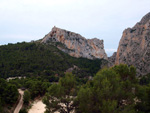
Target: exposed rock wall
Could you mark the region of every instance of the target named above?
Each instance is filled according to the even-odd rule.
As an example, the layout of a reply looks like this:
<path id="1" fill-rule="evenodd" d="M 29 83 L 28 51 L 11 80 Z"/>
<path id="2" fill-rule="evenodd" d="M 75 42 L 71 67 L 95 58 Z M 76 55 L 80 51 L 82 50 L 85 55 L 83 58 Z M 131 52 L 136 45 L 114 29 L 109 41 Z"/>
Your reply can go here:
<path id="1" fill-rule="evenodd" d="M 96 38 L 92 39 L 86 39 L 80 35 L 79 34 L 68 31 L 55 27 L 53 27 L 51 32 L 46 35 L 41 42 L 43 43 L 58 42 L 62 43 L 66 48 L 62 48 L 61 46 L 57 46 L 59 49 L 67 53 L 72 56 L 77 57 L 82 57 L 90 59 L 99 58 L 99 59 L 104 58 L 102 59 L 107 59 L 107 56 L 104 49 L 103 40 L 100 40 Z"/>
<path id="2" fill-rule="evenodd" d="M 115 63 L 116 58 L 116 54 L 117 54 L 115 51 L 111 57 L 108 57 L 108 67 L 113 67 Z"/>
<path id="3" fill-rule="evenodd" d="M 119 45 L 116 56 L 115 64 L 126 63 L 124 64 L 133 65 L 137 68 L 137 74 L 140 75 L 144 75 L 148 73 L 150 73 L 150 13 L 149 13 L 143 17 L 140 22 L 137 23 L 133 28 L 129 28 L 125 30 L 124 31 L 121 39 L 119 43 Z"/>

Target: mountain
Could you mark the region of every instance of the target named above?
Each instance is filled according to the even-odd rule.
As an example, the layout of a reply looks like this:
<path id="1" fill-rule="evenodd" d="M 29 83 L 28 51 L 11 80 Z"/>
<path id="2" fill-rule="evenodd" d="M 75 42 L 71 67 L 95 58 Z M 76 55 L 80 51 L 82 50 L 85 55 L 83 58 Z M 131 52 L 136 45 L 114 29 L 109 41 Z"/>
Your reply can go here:
<path id="1" fill-rule="evenodd" d="M 57 46 L 57 48 L 66 53 L 67 53 L 72 56 L 75 57 L 79 58 L 80 57 L 91 59 L 96 59 L 94 58 L 103 59 L 107 59 L 107 56 L 105 52 L 104 47 L 103 40 L 100 40 L 96 38 L 91 39 L 87 39 L 83 37 L 79 34 L 72 32 L 68 31 L 55 27 L 53 27 L 50 33 L 49 33 L 42 39 L 41 43 L 49 44 L 55 43 L 55 46 Z"/>
<path id="2" fill-rule="evenodd" d="M 112 56 L 108 57 L 108 65 L 107 63 L 108 67 L 110 67 L 114 66 L 116 58 L 116 56 L 117 52 L 114 52 Z"/>
<path id="3" fill-rule="evenodd" d="M 141 20 L 141 21 L 137 23 L 134 27 L 125 29 L 122 36 L 121 40 L 120 40 L 116 56 L 115 63 L 115 64 L 119 64 L 124 63 L 124 64 L 133 65 L 135 66 L 137 70 L 137 74 L 140 75 L 144 75 L 148 73 L 150 73 L 150 12 L 144 16 Z"/>

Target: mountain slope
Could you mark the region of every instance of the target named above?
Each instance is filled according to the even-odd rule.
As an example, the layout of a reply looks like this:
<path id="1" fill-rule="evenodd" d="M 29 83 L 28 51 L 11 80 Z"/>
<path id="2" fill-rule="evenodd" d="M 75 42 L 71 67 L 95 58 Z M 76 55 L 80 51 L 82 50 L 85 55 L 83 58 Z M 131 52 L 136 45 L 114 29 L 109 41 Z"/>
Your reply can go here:
<path id="1" fill-rule="evenodd" d="M 124 63 L 129 65 L 133 65 L 135 66 L 137 70 L 137 74 L 140 75 L 144 75 L 148 73 L 150 73 L 150 12 L 144 16 L 141 20 L 141 21 L 136 24 L 133 28 L 129 28 L 125 30 L 124 31 L 121 39 L 119 43 L 119 45 L 116 56 L 115 64 L 119 64 Z"/>
<path id="2" fill-rule="evenodd" d="M 24 43 L 11 44 L 0 46 L 0 77 L 5 78 L 12 76 L 31 76 L 42 75 L 49 76 L 54 75 L 63 76 L 64 72 L 69 68 L 74 66 L 75 65 L 83 72 L 81 73 L 82 77 L 88 75 L 90 76 L 94 74 L 99 70 L 101 63 L 102 60 L 91 60 L 84 58 L 76 58 L 72 57 L 56 48 L 55 46 L 42 44 L 36 42 L 28 43 L 22 42 Z"/>
<path id="3" fill-rule="evenodd" d="M 65 46 L 61 47 L 63 46 L 57 46 L 57 48 L 58 48 L 64 52 L 67 53 L 72 56 L 77 57 L 77 58 L 82 57 L 90 59 L 98 58 L 100 59 L 104 58 L 102 59 L 107 59 L 107 56 L 104 49 L 103 40 L 100 40 L 96 38 L 92 39 L 86 39 L 80 35 L 79 34 L 68 31 L 55 27 L 53 27 L 50 33 L 49 33 L 42 39 L 41 43 L 44 43 L 48 44 L 56 42 L 60 42 L 60 43 Z"/>

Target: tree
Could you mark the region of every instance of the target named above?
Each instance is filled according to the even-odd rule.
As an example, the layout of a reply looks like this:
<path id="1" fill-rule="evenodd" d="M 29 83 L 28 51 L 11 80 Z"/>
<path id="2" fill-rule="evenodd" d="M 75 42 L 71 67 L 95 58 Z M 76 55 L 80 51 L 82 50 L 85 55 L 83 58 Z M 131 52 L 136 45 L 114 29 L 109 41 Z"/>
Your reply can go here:
<path id="1" fill-rule="evenodd" d="M 116 97 L 119 96 L 120 89 L 119 80 L 120 80 L 119 75 L 115 73 L 112 69 L 105 69 L 101 71 L 97 73 L 97 74 L 94 78 L 94 79 L 91 84 L 86 84 L 86 86 L 81 88 L 77 96 L 78 105 L 76 111 L 80 113 L 80 112 L 97 113 L 108 113 L 115 112 L 117 113 L 117 102 Z"/>
<path id="2" fill-rule="evenodd" d="M 5 102 L 9 104 L 12 104 L 16 102 L 18 98 L 19 94 L 19 93 L 16 86 L 12 84 L 8 84 L 5 89 L 6 93 L 5 91 Z"/>
<path id="3" fill-rule="evenodd" d="M 27 113 L 27 110 L 24 108 L 23 108 L 18 112 L 21 113 Z"/>
<path id="4" fill-rule="evenodd" d="M 0 99 L 0 111 L 2 111 L 2 105 L 1 96 Z"/>
<path id="5" fill-rule="evenodd" d="M 141 112 L 145 113 L 149 113 L 150 111 L 150 85 L 145 86 L 147 85 L 138 85 L 138 87 L 136 93 L 137 98 L 136 99 L 137 102 L 135 108 L 136 109 L 140 112 L 138 113 L 143 113 Z"/>
<path id="6" fill-rule="evenodd" d="M 71 73 L 67 73 L 64 77 L 60 79 L 58 84 L 55 84 L 51 85 L 49 89 L 48 88 L 48 93 L 46 95 L 43 99 L 43 101 L 46 105 L 46 108 L 47 112 L 52 112 L 57 111 L 65 113 L 70 113 L 70 111 L 72 111 L 74 107 L 73 106 L 73 102 L 75 94 L 76 88 L 76 83 L 75 78 Z"/>
<path id="7" fill-rule="evenodd" d="M 29 104 L 29 102 L 31 98 L 30 92 L 27 90 L 24 92 L 23 100 L 25 104 Z"/>
<path id="8" fill-rule="evenodd" d="M 132 84 L 132 80 L 135 81 L 136 81 L 134 76 L 135 76 L 134 70 L 133 66 L 132 68 L 124 65 L 120 65 L 113 68 L 108 69 L 104 69 L 98 72 L 94 78 L 94 80 L 93 81 L 88 83 L 79 90 L 76 101 L 76 112 L 79 113 L 123 113 L 130 112 L 128 113 L 133 113 L 135 112 L 134 108 L 135 104 L 134 101 L 135 95 L 133 90 L 135 87 L 135 83 L 133 82 Z"/>
<path id="9" fill-rule="evenodd" d="M 16 86 L 12 84 L 10 84 L 9 82 L 5 82 L 7 81 L 1 78 L 0 79 L 0 111 L 2 111 L 4 106 L 10 105 L 11 106 L 17 101 L 19 94 L 19 93 Z"/>

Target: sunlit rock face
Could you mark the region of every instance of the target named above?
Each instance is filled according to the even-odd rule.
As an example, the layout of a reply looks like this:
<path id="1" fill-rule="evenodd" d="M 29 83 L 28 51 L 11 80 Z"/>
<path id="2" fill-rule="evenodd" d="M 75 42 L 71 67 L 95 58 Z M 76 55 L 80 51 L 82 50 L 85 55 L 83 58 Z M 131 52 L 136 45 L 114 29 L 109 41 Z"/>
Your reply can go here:
<path id="1" fill-rule="evenodd" d="M 150 73 L 150 13 L 149 13 L 143 17 L 140 22 L 139 22 L 132 28 L 125 29 L 123 33 L 122 37 L 119 43 L 119 45 L 116 56 L 115 64 L 120 64 L 122 63 L 130 65 L 134 65 L 137 69 L 137 74 L 140 75 L 144 75 L 148 73 Z"/>
<path id="2" fill-rule="evenodd" d="M 74 57 L 82 57 L 90 59 L 94 59 L 96 58 L 100 59 L 104 58 L 102 59 L 107 59 L 107 56 L 105 52 L 104 47 L 103 40 L 100 40 L 96 38 L 92 39 L 87 39 L 83 37 L 79 34 L 72 32 L 68 31 L 55 27 L 53 27 L 50 33 L 49 33 L 43 38 L 41 42 L 44 43 L 49 44 L 47 43 L 55 42 L 59 42 L 65 46 L 63 47 L 58 45 L 57 48 L 58 48 L 63 51 Z"/>

